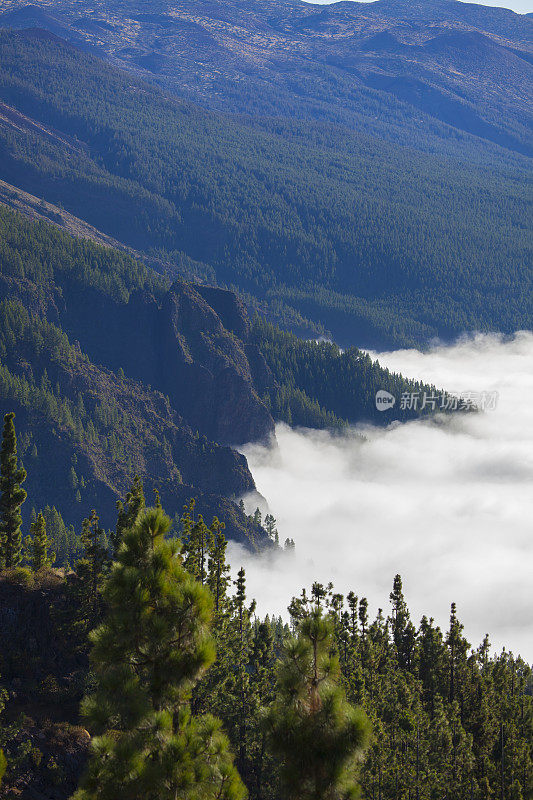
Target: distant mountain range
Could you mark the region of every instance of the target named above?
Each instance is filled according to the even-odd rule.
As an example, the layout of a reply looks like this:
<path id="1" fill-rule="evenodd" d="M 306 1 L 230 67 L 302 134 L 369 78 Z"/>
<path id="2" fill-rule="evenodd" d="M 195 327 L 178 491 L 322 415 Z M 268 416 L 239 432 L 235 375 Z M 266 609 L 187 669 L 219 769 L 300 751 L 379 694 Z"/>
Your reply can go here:
<path id="1" fill-rule="evenodd" d="M 342 2 L 322 7 L 292 0 L 180 0 L 173 2 L 94 2 L 88 6 L 75 0 L 54 0 L 28 6 L 19 0 L 2 0 L 0 25 L 20 28 L 39 26 L 137 75 L 214 108 L 241 113 L 306 118 L 340 124 L 412 146 L 430 150 L 438 139 L 446 140 L 450 151 L 469 141 L 469 134 L 520 153 L 532 154 L 531 121 L 532 20 L 511 11 L 448 0 L 380 0 L 370 3 Z"/>
<path id="2" fill-rule="evenodd" d="M 530 168 L 526 96 L 532 66 L 489 31 L 484 44 L 504 59 L 497 68 L 478 52 L 479 32 L 450 31 L 430 37 L 425 22 L 426 44 L 404 45 L 427 55 L 390 57 L 386 74 L 378 50 L 400 36 L 395 27 L 414 28 L 391 14 L 393 32 L 378 31 L 355 42 L 354 24 L 362 25 L 359 6 L 321 8 L 317 35 L 307 4 L 195 4 L 196 13 L 211 8 L 211 23 L 225 31 L 223 54 L 211 53 L 228 82 L 210 90 L 202 75 L 211 69 L 199 50 L 194 51 L 198 85 L 194 90 L 184 71 L 188 58 L 178 56 L 172 87 L 165 75 L 141 70 L 143 77 L 165 83 L 166 91 L 133 75 L 133 50 L 164 23 L 134 21 L 132 8 L 117 8 L 113 43 L 130 41 L 119 71 L 103 33 L 98 51 L 106 61 L 78 49 L 96 48 L 93 35 L 72 34 L 72 13 L 58 5 L 8 11 L 0 17 L 4 24 L 62 23 L 55 33 L 34 28 L 0 33 L 0 178 L 15 188 L 57 205 L 150 261 L 160 272 L 237 289 L 280 324 L 309 332 L 329 331 L 342 343 L 378 347 L 419 344 L 438 336 L 446 339 L 471 329 L 511 331 L 531 326 L 531 230 L 527 223 Z M 427 58 L 449 76 L 446 93 L 424 66 L 427 82 L 413 93 L 420 107 L 395 96 L 406 92 L 401 64 L 415 72 Z M 517 15 L 487 11 L 487 23 L 500 19 L 517 52 L 526 53 L 525 33 L 531 21 Z M 453 81 L 462 69 L 462 98 L 453 94 L 462 114 L 451 114 L 455 127 L 434 118 L 445 115 Z M 267 27 L 272 31 L 271 54 L 253 68 L 245 67 L 245 54 L 264 46 Z M 342 48 L 371 67 L 365 72 L 332 65 Z M 232 9 L 240 18 L 240 44 L 230 45 L 227 18 Z M 232 115 L 183 100 L 184 95 L 233 111 Z M 98 15 L 78 10 L 77 27 Z M 462 66 L 451 57 L 459 42 L 466 63 Z M 519 62 L 520 71 L 501 72 L 509 59 Z M 476 135 L 457 128 L 475 119 Z M 311 78 L 305 70 L 315 69 L 321 52 L 320 73 Z M 350 101 L 331 76 L 344 80 Z M 316 104 L 321 91 L 327 101 L 321 112 Z M 309 54 L 295 58 L 295 42 Z M 305 30 L 294 33 L 297 18 Z M 173 33 L 167 46 L 177 47 Z M 461 9 L 461 2 L 442 5 Z M 420 109 L 425 102 L 433 116 Z"/>

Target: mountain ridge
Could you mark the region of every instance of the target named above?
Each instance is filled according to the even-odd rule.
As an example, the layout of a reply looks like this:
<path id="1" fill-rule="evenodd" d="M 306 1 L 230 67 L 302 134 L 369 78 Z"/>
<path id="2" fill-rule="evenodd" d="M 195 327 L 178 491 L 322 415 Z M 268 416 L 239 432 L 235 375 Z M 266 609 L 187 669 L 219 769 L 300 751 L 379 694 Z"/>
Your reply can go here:
<path id="1" fill-rule="evenodd" d="M 239 289 L 269 305 L 280 321 L 304 316 L 331 332 L 340 343 L 374 347 L 422 344 L 437 336 L 450 339 L 467 329 L 513 330 L 528 325 L 530 243 L 522 222 L 525 211 L 527 158 L 508 152 L 505 163 L 469 163 L 469 149 L 454 162 L 439 153 L 430 156 L 324 123 L 220 115 L 158 89 L 60 41 L 44 39 L 31 31 L 1 32 L 0 101 L 31 120 L 32 125 L 23 127 L 8 119 L 0 124 L 1 180 L 54 206 L 60 204 L 72 215 L 137 252 L 167 275 Z M 67 152 L 60 140 L 67 135 L 76 148 Z"/>
<path id="2" fill-rule="evenodd" d="M 0 24 L 28 27 L 37 23 L 79 46 L 84 46 L 115 64 L 171 90 L 215 108 L 247 114 L 252 100 L 257 113 L 324 118 L 350 126 L 363 123 L 375 134 L 409 141 L 406 130 L 387 131 L 387 125 L 376 126 L 372 121 L 377 113 L 389 121 L 392 114 L 403 113 L 409 130 L 417 128 L 417 113 L 428 114 L 428 108 L 417 108 L 411 96 L 407 108 L 398 107 L 398 99 L 365 87 L 364 77 L 370 68 L 394 75 L 400 70 L 411 79 L 418 78 L 425 86 L 440 87 L 447 98 L 467 87 L 465 102 L 480 106 L 477 115 L 487 123 L 489 115 L 498 129 L 506 129 L 507 138 L 488 137 L 504 147 L 527 147 L 527 137 L 519 120 L 522 114 L 532 123 L 526 104 L 512 93 L 517 84 L 531 81 L 530 71 L 510 81 L 500 73 L 505 64 L 505 51 L 524 52 L 526 65 L 533 52 L 531 19 L 508 10 L 461 3 L 456 0 L 433 0 L 415 4 L 386 0 L 369 3 L 337 3 L 325 6 L 294 2 L 191 3 L 184 0 L 152 6 L 149 14 L 137 2 L 117 2 L 111 7 L 97 1 L 90 15 L 84 14 L 76 0 L 60 0 L 28 6 L 20 0 L 5 0 L 0 6 Z M 501 49 L 495 56 L 493 68 L 486 74 L 478 73 L 473 65 L 463 74 L 454 67 L 423 57 L 424 49 L 389 64 L 379 53 L 370 54 L 365 42 L 385 31 L 398 38 L 404 47 L 422 46 L 437 35 L 453 30 L 482 33 Z M 430 133 L 426 116 L 423 123 L 430 136 L 442 142 L 450 138 L 445 126 Z M 438 125 L 450 125 L 450 119 L 440 119 L 437 108 L 433 116 Z M 482 139 L 487 137 L 482 127 L 472 132 Z"/>

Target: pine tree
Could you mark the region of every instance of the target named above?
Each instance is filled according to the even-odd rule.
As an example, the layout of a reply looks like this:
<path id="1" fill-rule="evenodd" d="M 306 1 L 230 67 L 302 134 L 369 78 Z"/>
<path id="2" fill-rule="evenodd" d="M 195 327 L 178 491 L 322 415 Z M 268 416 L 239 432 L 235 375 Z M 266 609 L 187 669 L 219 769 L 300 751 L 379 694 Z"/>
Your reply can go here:
<path id="1" fill-rule="evenodd" d="M 358 598 L 353 591 L 350 591 L 347 596 L 350 618 L 350 631 L 352 643 L 356 643 L 358 636 L 358 616 L 357 612 L 358 608 Z"/>
<path id="2" fill-rule="evenodd" d="M 220 523 L 218 519 L 214 518 L 211 527 L 211 534 L 210 545 L 208 557 L 208 568 L 207 583 L 213 595 L 215 604 L 214 608 L 215 616 L 216 621 L 223 610 L 228 583 L 230 582 L 229 574 L 230 568 L 226 561 L 227 540 L 224 534 L 224 523 Z"/>
<path id="3" fill-rule="evenodd" d="M 0 567 L 9 569 L 18 566 L 22 559 L 21 507 L 27 496 L 26 492 L 21 485 L 26 479 L 27 474 L 24 468 L 18 466 L 16 433 L 14 423 L 14 413 L 7 413 L 4 418 L 2 445 L 0 455 Z"/>
<path id="4" fill-rule="evenodd" d="M 99 517 L 94 509 L 89 518 L 85 519 L 82 524 L 81 542 L 84 548 L 85 553 L 84 558 L 88 565 L 88 588 L 91 601 L 95 607 L 99 604 L 99 586 L 102 576 L 104 566 L 107 560 L 107 552 L 104 542 L 105 534 L 99 523 Z"/>
<path id="5" fill-rule="evenodd" d="M 268 513 L 265 517 L 264 524 L 265 528 L 270 539 L 273 541 L 279 540 L 279 535 L 276 526 L 276 520 L 272 514 Z"/>
<path id="6" fill-rule="evenodd" d="M 368 623 L 368 600 L 364 597 L 360 599 L 359 608 L 359 621 L 361 624 L 361 636 L 364 642 Z"/>
<path id="7" fill-rule="evenodd" d="M 48 554 L 48 550 L 50 542 L 47 535 L 46 522 L 42 512 L 40 512 L 35 522 L 31 523 L 30 527 L 31 543 L 30 547 L 31 551 L 31 563 L 33 571 L 36 572 L 41 569 L 49 568 L 55 560 L 55 553 Z"/>
<path id="8" fill-rule="evenodd" d="M 136 474 L 130 491 L 126 495 L 124 502 L 118 500 L 117 505 L 118 518 L 115 531 L 111 536 L 111 542 L 115 554 L 117 553 L 123 538 L 125 531 L 129 529 L 137 520 L 139 515 L 145 507 L 145 500 L 142 479 Z"/>
<path id="9" fill-rule="evenodd" d="M 284 549 L 287 551 L 291 552 L 295 550 L 295 543 L 293 539 L 291 538 L 286 538 L 285 542 L 284 543 Z"/>
<path id="10" fill-rule="evenodd" d="M 349 705 L 339 684 L 340 674 L 339 661 L 333 650 L 333 628 L 331 620 L 324 616 L 320 607 L 316 606 L 309 612 L 304 609 L 298 625 L 298 637 L 287 641 L 285 655 L 278 672 L 276 698 L 269 710 L 266 719 L 271 748 L 281 761 L 281 778 L 287 800 L 335 800 L 358 797 L 357 778 L 358 761 L 367 744 L 369 736 L 369 722 L 364 712 Z"/>
<path id="11" fill-rule="evenodd" d="M 101 620 L 102 610 L 102 584 L 105 567 L 108 563 L 108 556 L 104 541 L 104 533 L 99 524 L 99 519 L 94 509 L 90 517 L 83 520 L 80 540 L 84 550 L 84 556 L 75 563 L 75 575 L 71 577 L 69 584 L 69 592 L 71 596 L 71 601 L 70 605 L 73 610 L 72 628 L 81 649 L 85 649 L 88 634 Z"/>
<path id="12" fill-rule="evenodd" d="M 79 483 L 77 475 L 73 466 L 72 466 L 70 470 L 69 477 L 69 482 L 72 489 L 75 490 L 78 488 Z"/>
<path id="13" fill-rule="evenodd" d="M 241 770 L 246 767 L 247 757 L 247 737 L 249 694 L 249 678 L 247 669 L 250 641 L 250 626 L 249 622 L 250 611 L 246 606 L 246 582 L 245 569 L 241 567 L 235 582 L 236 590 L 234 601 L 236 616 L 236 664 L 237 670 L 236 679 L 238 702 L 238 762 Z"/>
<path id="14" fill-rule="evenodd" d="M 466 657 L 469 646 L 469 644 L 463 636 L 463 625 L 459 622 L 456 612 L 456 603 L 451 603 L 450 626 L 446 640 L 449 650 L 449 699 L 452 703 L 457 695 L 462 699 L 463 692 L 462 687 L 466 665 Z"/>
<path id="15" fill-rule="evenodd" d="M 410 617 L 404 597 L 401 577 L 398 573 L 394 578 L 393 590 L 390 595 L 390 599 L 392 604 L 392 613 L 391 626 L 398 662 L 401 668 L 407 669 L 411 669 L 411 657 L 415 642 L 415 629 L 411 622 Z"/>
<path id="16" fill-rule="evenodd" d="M 148 509 L 141 514 L 135 525 L 125 532 L 122 547 L 105 586 L 105 599 L 108 610 L 106 621 L 93 633 L 92 661 L 97 685 L 96 693 L 84 701 L 83 710 L 95 734 L 89 766 L 76 800 L 200 800 L 243 800 L 245 791 L 233 764 L 227 740 L 217 720 L 210 716 L 195 717 L 190 713 L 189 692 L 214 659 L 214 648 L 209 633 L 212 611 L 212 596 L 184 568 L 179 557 L 179 542 L 164 540 L 171 523 L 161 509 Z"/>
<path id="17" fill-rule="evenodd" d="M 265 784 L 276 774 L 276 766 L 266 750 L 266 730 L 262 718 L 262 710 L 270 706 L 274 699 L 275 672 L 274 637 L 271 624 L 268 619 L 255 625 L 253 635 L 253 646 L 251 656 L 250 670 L 251 674 L 250 681 L 251 708 L 250 721 L 250 751 L 249 755 L 252 767 L 249 783 L 252 793 L 253 800 L 263 800 Z"/>
<path id="18" fill-rule="evenodd" d="M 443 693 L 445 685 L 445 650 L 441 632 L 439 628 L 434 626 L 433 618 L 428 619 L 425 615 L 421 621 L 419 633 L 418 648 L 418 676 L 423 686 L 423 698 L 432 712 L 437 692 Z"/>

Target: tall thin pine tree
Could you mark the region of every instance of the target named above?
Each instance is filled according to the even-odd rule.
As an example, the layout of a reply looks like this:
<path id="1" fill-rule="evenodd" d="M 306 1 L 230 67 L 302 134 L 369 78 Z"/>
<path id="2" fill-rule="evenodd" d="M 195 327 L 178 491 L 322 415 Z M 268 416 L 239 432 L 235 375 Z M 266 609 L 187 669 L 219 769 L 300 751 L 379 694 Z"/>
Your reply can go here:
<path id="1" fill-rule="evenodd" d="M 5 415 L 4 420 L 3 435 L 0 456 L 0 567 L 9 569 L 18 566 L 22 559 L 21 507 L 28 495 L 21 485 L 26 480 L 27 474 L 25 469 L 18 466 L 17 451 L 17 440 L 14 422 L 15 414 L 12 412 Z"/>
<path id="2" fill-rule="evenodd" d="M 42 512 L 40 512 L 35 522 L 30 525 L 31 543 L 31 564 L 34 572 L 50 567 L 55 559 L 55 553 L 49 553 L 49 548 L 50 542 L 47 535 L 46 522 Z"/>

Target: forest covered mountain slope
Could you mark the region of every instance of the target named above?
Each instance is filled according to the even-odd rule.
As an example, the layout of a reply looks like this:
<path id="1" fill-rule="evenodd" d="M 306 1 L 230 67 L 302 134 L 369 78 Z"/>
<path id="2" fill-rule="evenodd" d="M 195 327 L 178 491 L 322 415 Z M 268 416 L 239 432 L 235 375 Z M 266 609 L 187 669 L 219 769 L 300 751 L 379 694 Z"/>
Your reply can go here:
<path id="1" fill-rule="evenodd" d="M 518 152 L 531 154 L 529 95 L 533 52 L 531 19 L 508 10 L 446 0 L 380 0 L 370 3 L 339 2 L 326 6 L 288 0 L 179 0 L 151 3 L 149 9 L 137 1 L 93 2 L 89 8 L 75 0 L 52 0 L 27 5 L 23 0 L 2 0 L 0 23 L 5 27 L 42 27 L 139 75 L 215 108 L 243 113 L 316 119 L 342 124 L 425 149 L 448 139 L 450 148 L 466 146 L 469 134 Z"/>
<path id="2" fill-rule="evenodd" d="M 116 500 L 127 493 L 136 474 L 143 479 L 148 494 L 158 489 L 170 513 L 178 515 L 189 498 L 197 498 L 197 509 L 208 518 L 215 515 L 226 520 L 228 536 L 251 545 L 266 543 L 266 533 L 243 514 L 235 501 L 256 488 L 244 457 L 229 446 L 268 439 L 274 431 L 274 418 L 312 427 L 339 426 L 347 421 L 409 419 L 417 413 L 393 408 L 384 419 L 374 406 L 375 390 L 381 388 L 399 393 L 422 388 L 377 366 L 356 350 L 340 384 L 335 372 L 339 355 L 310 342 L 298 356 L 300 364 L 316 362 L 314 372 L 329 376 L 338 393 L 336 397 L 283 371 L 296 357 L 298 340 L 294 336 L 281 348 L 275 343 L 283 335 L 273 327 L 251 323 L 242 301 L 232 292 L 182 281 L 171 284 L 132 256 L 83 238 L 75 238 L 46 221 L 32 222 L 0 204 L 0 413 L 15 411 L 20 453 L 29 473 L 27 485 L 31 502 L 25 512 L 53 504 L 69 523 L 79 524 L 93 506 L 99 509 L 105 527 L 114 524 Z M 344 389 L 352 401 L 339 404 Z"/>
<path id="3" fill-rule="evenodd" d="M 239 119 L 190 104 L 120 71 L 41 30 L 0 32 L 0 179 L 47 202 L 60 204 L 71 214 L 165 266 L 164 272 L 246 291 L 266 303 L 282 322 L 302 315 L 332 331 L 336 339 L 350 344 L 384 346 L 426 342 L 434 336 L 448 338 L 469 329 L 510 331 L 531 326 L 531 245 L 527 219 L 528 158 L 499 148 L 499 158 L 476 162 L 465 144 L 461 157 L 424 153 L 328 123 L 288 119 Z"/>
<path id="4" fill-rule="evenodd" d="M 135 473 L 142 477 L 149 493 L 158 488 L 173 514 L 181 512 L 184 503 L 194 496 L 206 517 L 217 515 L 227 520 L 229 536 L 250 542 L 246 532 L 248 522 L 231 500 L 256 488 L 243 455 L 212 440 L 233 437 L 242 441 L 269 436 L 274 422 L 252 387 L 249 364 L 242 348 L 211 307 L 187 285 L 175 286 L 169 293 L 160 279 L 137 261 L 108 248 L 74 239 L 45 223 L 29 223 L 6 209 L 0 211 L 1 242 L 0 249 L 0 364 L 1 376 L 0 411 L 15 411 L 20 438 L 20 453 L 28 468 L 28 492 L 35 509 L 52 502 L 76 526 L 92 507 L 98 507 L 105 526 L 114 524 L 116 500 L 129 490 Z M 151 331 L 142 327 L 142 314 L 153 319 L 153 337 L 159 332 L 160 347 L 157 353 Z M 236 425 L 226 404 L 240 417 Z M 254 531 L 260 541 L 261 529 Z"/>
<path id="5" fill-rule="evenodd" d="M 497 331 L 502 340 L 533 323 L 531 209 L 533 21 L 529 16 L 450 0 L 383 0 L 325 5 L 283 0 L 0 0 L 0 419 L 4 416 L 0 478 L 0 799 L 5 800 L 177 800 L 330 800 L 357 796 L 375 800 L 525 800 L 533 797 L 533 683 L 531 666 L 516 651 L 527 622 L 519 569 L 508 588 L 500 573 L 511 570 L 514 544 L 500 530 L 522 525 L 523 507 L 507 489 L 527 479 L 519 405 L 511 413 L 521 449 L 507 449 L 500 416 L 485 437 L 482 416 L 467 398 L 383 369 L 367 349 L 420 347 L 476 331 Z M 274 439 L 280 420 L 320 446 L 319 465 L 304 446 L 291 451 L 313 482 L 301 483 Z M 492 656 L 489 635 L 474 644 L 463 627 L 474 608 L 505 641 L 503 652 Z M 268 445 L 269 498 L 259 497 L 246 456 L 255 472 L 252 442 Z M 422 618 L 410 614 L 398 569 L 406 568 L 425 596 Z M 473 425 L 451 424 L 444 452 L 437 441 L 448 427 L 442 413 L 471 412 Z M 246 562 L 262 570 L 268 608 L 252 599 L 258 585 Z M 293 571 L 287 620 L 272 615 Z M 271 495 L 274 482 L 297 508 L 294 517 Z M 451 603 L 448 624 L 442 615 L 442 587 Z M 506 353 L 504 372 L 523 362 Z M 525 563 L 523 539 L 515 563 Z M 336 513 L 349 497 L 349 515 Z"/>

